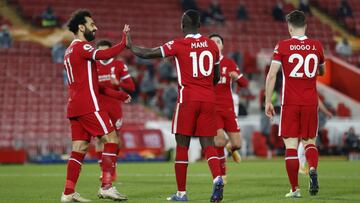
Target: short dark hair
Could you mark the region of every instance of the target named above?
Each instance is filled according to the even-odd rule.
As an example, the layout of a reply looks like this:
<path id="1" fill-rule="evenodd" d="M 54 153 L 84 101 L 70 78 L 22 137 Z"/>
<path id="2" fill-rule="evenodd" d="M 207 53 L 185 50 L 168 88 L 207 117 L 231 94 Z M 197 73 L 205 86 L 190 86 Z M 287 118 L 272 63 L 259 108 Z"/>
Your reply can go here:
<path id="1" fill-rule="evenodd" d="M 200 27 L 200 14 L 197 10 L 189 9 L 184 12 L 184 17 L 183 21 L 184 25 L 190 26 L 191 27 L 196 28 Z"/>
<path id="2" fill-rule="evenodd" d="M 96 46 L 97 48 L 101 46 L 105 46 L 112 47 L 112 45 L 111 41 L 104 39 L 103 40 L 99 40 L 96 44 Z"/>
<path id="3" fill-rule="evenodd" d="M 224 44 L 224 40 L 223 37 L 216 33 L 214 33 L 210 35 L 209 38 L 216 37 L 217 37 L 221 40 L 222 44 Z"/>
<path id="4" fill-rule="evenodd" d="M 306 18 L 304 12 L 297 10 L 295 10 L 290 13 L 286 15 L 286 21 L 295 27 L 300 28 L 305 26 L 306 22 Z"/>
<path id="5" fill-rule="evenodd" d="M 84 9 L 78 9 L 80 10 L 76 10 L 71 16 L 67 24 L 68 29 L 76 35 L 79 29 L 78 25 L 83 25 L 87 22 L 86 21 L 85 17 L 91 17 L 91 14 L 88 10 Z"/>

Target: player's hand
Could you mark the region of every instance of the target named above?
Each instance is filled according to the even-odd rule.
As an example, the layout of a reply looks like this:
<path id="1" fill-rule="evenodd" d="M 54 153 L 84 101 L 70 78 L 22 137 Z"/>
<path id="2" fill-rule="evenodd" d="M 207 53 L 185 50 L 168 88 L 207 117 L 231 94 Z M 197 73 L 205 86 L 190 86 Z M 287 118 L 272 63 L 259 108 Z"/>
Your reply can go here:
<path id="1" fill-rule="evenodd" d="M 130 95 L 128 95 L 128 98 L 123 102 L 126 103 L 130 103 L 132 99 Z"/>
<path id="2" fill-rule="evenodd" d="M 116 86 L 120 84 L 120 81 L 115 78 L 117 77 L 111 76 L 110 79 L 110 81 L 112 85 L 116 85 Z"/>
<path id="3" fill-rule="evenodd" d="M 273 120 L 274 115 L 275 117 L 275 112 L 273 104 L 269 102 L 268 101 L 265 105 L 265 112 L 266 116 L 270 118 L 270 120 Z"/>
<path id="4" fill-rule="evenodd" d="M 333 115 L 330 111 L 325 111 L 327 112 L 324 112 L 327 118 L 330 119 L 334 116 Z"/>
<path id="5" fill-rule="evenodd" d="M 130 32 L 130 26 L 127 24 L 125 24 L 124 27 L 123 32 L 127 33 Z"/>
<path id="6" fill-rule="evenodd" d="M 235 71 L 233 71 L 229 73 L 229 76 L 234 79 L 238 78 L 239 74 Z"/>

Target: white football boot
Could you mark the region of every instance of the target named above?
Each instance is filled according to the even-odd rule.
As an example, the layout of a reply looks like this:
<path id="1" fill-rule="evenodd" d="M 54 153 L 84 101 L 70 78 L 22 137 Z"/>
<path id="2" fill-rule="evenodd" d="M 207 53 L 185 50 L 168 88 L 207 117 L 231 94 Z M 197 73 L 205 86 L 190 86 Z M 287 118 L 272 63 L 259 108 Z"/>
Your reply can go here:
<path id="1" fill-rule="evenodd" d="M 74 193 L 67 195 L 66 196 L 63 192 L 61 198 L 61 202 L 90 202 L 90 200 L 85 198 L 81 197 L 79 193 L 75 192 Z"/>
<path id="2" fill-rule="evenodd" d="M 290 198 L 301 198 L 301 196 L 300 189 L 296 189 L 296 191 L 292 192 L 291 188 L 290 191 L 290 192 L 285 195 L 285 197 Z"/>
<path id="3" fill-rule="evenodd" d="M 100 198 L 107 199 L 111 199 L 117 201 L 121 201 L 126 200 L 129 198 L 125 195 L 120 194 L 114 186 L 108 189 L 102 189 L 100 186 L 98 193 L 98 197 Z"/>

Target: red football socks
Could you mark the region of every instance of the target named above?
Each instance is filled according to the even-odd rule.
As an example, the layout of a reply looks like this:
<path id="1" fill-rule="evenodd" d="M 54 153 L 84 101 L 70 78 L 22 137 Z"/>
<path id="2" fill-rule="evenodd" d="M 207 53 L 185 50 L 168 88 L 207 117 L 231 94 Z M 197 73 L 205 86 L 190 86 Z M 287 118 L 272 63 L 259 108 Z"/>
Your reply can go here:
<path id="1" fill-rule="evenodd" d="M 71 151 L 71 156 L 68 161 L 67 170 L 66 184 L 65 187 L 64 194 L 67 195 L 71 194 L 75 192 L 75 187 L 80 173 L 83 160 L 85 156 L 86 155 L 78 152 Z"/>
<path id="2" fill-rule="evenodd" d="M 113 178 L 112 177 L 115 172 L 116 168 L 118 146 L 118 144 L 112 143 L 111 143 L 108 143 L 104 144 L 104 150 L 102 154 L 102 186 L 100 187 L 107 189 L 111 187 L 112 185 Z"/>
<path id="3" fill-rule="evenodd" d="M 224 147 L 222 146 L 220 147 L 215 147 L 217 152 L 218 157 L 220 162 L 221 175 L 223 176 L 226 175 L 226 159 L 224 151 Z"/>
<path id="4" fill-rule="evenodd" d="M 178 191 L 186 191 L 186 180 L 187 176 L 188 158 L 188 147 L 181 146 L 177 146 L 176 149 L 175 168 L 176 179 L 177 183 Z"/>
<path id="5" fill-rule="evenodd" d="M 309 168 L 310 168 L 314 167 L 313 168 L 317 169 L 318 163 L 318 151 L 315 145 L 313 144 L 308 144 L 307 146 L 306 144 L 305 151 L 305 155 L 308 162 Z"/>
<path id="6" fill-rule="evenodd" d="M 298 186 L 298 178 L 299 162 L 296 149 L 286 149 L 285 156 L 286 169 L 292 189 L 293 193 L 295 191 Z"/>
<path id="7" fill-rule="evenodd" d="M 220 162 L 218 157 L 217 152 L 214 146 L 209 146 L 204 149 L 204 153 L 208 163 L 210 169 L 212 174 L 213 178 L 214 179 L 219 176 L 221 176 Z"/>

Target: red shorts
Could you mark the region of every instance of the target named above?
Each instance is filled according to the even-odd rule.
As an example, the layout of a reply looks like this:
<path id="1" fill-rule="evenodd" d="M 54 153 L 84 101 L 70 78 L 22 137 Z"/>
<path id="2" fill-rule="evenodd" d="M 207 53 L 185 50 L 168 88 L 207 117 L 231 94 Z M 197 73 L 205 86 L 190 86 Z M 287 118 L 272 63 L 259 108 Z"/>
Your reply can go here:
<path id="1" fill-rule="evenodd" d="M 193 101 L 195 102 L 177 103 L 177 104 L 173 118 L 172 127 L 172 134 L 178 134 L 190 136 L 216 136 L 217 133 L 215 104 L 206 102 L 199 102 Z"/>
<path id="2" fill-rule="evenodd" d="M 216 112 L 217 114 L 217 127 L 218 129 L 222 129 L 226 132 L 240 132 L 240 128 L 238 124 L 236 116 L 234 111 L 232 108 L 226 109 L 220 109 L 218 108 Z"/>
<path id="3" fill-rule="evenodd" d="M 78 140 L 82 140 L 90 142 L 92 135 L 93 137 L 100 136 L 110 133 L 114 130 L 113 125 L 107 113 L 108 112 L 100 111 L 84 115 L 77 117 L 70 118 L 71 129 L 72 139 L 73 141 Z"/>
<path id="4" fill-rule="evenodd" d="M 288 105 L 283 105 L 281 109 L 280 121 L 279 130 L 279 136 L 286 137 L 302 138 L 306 139 L 309 138 L 313 138 L 317 136 L 318 126 L 318 106 L 310 106 Z"/>
<path id="5" fill-rule="evenodd" d="M 120 130 L 122 126 L 123 122 L 121 103 L 120 101 L 107 96 L 100 95 L 100 97 L 99 97 L 102 109 L 103 110 L 108 113 L 109 116 L 116 130 Z"/>

